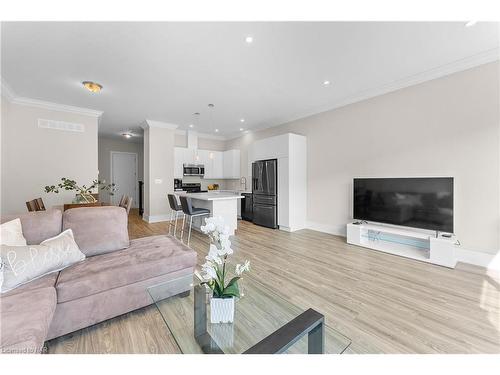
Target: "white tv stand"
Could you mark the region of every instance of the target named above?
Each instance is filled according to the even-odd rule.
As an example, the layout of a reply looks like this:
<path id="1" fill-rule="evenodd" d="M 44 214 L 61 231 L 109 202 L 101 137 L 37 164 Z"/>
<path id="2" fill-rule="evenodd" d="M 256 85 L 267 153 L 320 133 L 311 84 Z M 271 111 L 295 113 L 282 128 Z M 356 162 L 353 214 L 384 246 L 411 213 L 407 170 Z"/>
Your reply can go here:
<path id="1" fill-rule="evenodd" d="M 455 249 L 459 244 L 455 236 L 450 237 L 436 236 L 432 234 L 415 230 L 380 224 L 365 223 L 359 224 L 349 223 L 347 226 L 347 243 L 410 258 L 426 262 L 451 268 L 456 266 Z"/>

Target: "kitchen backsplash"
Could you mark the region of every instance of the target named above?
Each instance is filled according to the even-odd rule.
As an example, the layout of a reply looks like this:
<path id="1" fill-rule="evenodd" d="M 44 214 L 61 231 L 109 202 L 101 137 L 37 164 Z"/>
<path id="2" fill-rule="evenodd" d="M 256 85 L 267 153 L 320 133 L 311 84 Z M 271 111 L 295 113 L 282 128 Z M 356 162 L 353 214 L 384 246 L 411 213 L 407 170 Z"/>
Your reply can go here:
<path id="1" fill-rule="evenodd" d="M 201 183 L 201 189 L 203 190 L 207 190 L 207 186 L 211 184 L 217 184 L 219 185 L 219 189 L 225 190 L 230 188 L 226 187 L 227 183 L 233 180 L 211 179 L 205 179 L 200 177 L 194 176 L 184 176 L 182 179 L 183 183 Z"/>

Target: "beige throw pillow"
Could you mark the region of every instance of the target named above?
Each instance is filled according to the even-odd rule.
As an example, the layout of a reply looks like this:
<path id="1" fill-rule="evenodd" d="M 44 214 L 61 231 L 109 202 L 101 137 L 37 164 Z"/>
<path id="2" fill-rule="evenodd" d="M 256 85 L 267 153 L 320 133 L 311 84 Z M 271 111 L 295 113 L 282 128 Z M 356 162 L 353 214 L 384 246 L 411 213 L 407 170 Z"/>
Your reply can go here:
<path id="1" fill-rule="evenodd" d="M 80 250 L 74 239 L 72 230 L 68 229 L 57 236 L 43 241 L 40 245 L 22 246 L 10 246 L 2 245 L 0 251 L 0 257 L 3 264 L 3 282 L 0 286 L 0 292 L 4 293 L 26 283 L 51 273 L 59 271 L 73 264 L 85 259 L 85 255 Z"/>
<path id="2" fill-rule="evenodd" d="M 14 219 L 14 220 L 4 223 L 0 225 L 0 245 L 17 246 L 26 246 L 27 244 L 26 240 L 23 235 L 21 222 L 19 218 Z"/>

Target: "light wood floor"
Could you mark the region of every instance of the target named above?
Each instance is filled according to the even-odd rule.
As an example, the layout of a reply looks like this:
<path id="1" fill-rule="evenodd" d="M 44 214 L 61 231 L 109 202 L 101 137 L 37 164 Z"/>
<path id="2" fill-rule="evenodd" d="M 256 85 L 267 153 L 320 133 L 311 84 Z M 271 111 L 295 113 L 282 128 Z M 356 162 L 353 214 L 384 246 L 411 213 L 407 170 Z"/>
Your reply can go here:
<path id="1" fill-rule="evenodd" d="M 259 227 L 240 220 L 233 243 L 237 259 L 249 259 L 253 270 L 244 282 L 251 282 L 251 278 L 256 278 L 296 304 L 304 308 L 312 307 L 325 314 L 327 324 L 352 339 L 350 353 L 500 353 L 500 278 L 496 275 L 488 275 L 485 269 L 464 264 L 460 264 L 453 270 L 358 247 L 347 245 L 344 238 L 308 230 L 291 233 Z M 150 306 L 48 342 L 49 353 L 177 353 L 178 349 L 155 307 Z M 130 218 L 129 230 L 131 238 L 167 233 L 167 223 L 146 224 L 133 212 Z M 208 248 L 207 237 L 194 231 L 190 246 L 198 252 L 198 263 L 202 264 Z"/>

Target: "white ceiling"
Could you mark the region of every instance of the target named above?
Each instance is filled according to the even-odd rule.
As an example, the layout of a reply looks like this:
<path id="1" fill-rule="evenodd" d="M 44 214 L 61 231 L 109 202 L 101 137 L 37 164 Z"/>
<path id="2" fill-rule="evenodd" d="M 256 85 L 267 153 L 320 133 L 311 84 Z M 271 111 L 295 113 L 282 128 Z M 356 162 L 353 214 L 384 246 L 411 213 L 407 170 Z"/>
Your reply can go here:
<path id="1" fill-rule="evenodd" d="M 499 23 L 480 23 L 466 29 L 463 22 L 400 22 L 396 23 L 374 22 L 181 23 L 67 22 L 3 22 L 1 38 L 1 76 L 19 96 L 104 111 L 100 127 L 100 134 L 115 135 L 129 129 L 137 130 L 144 118 L 178 124 L 182 130 L 195 121 L 192 113 L 201 112 L 194 130 L 215 135 L 214 128 L 220 129 L 218 135 L 233 137 L 240 133 L 239 128 L 251 129 L 264 128 L 339 106 L 371 92 L 431 71 L 450 73 L 442 67 L 499 48 Z M 85 80 L 95 81 L 105 86 L 101 93 L 93 94 L 83 89 L 80 83 Z M 208 103 L 215 104 L 212 121 L 209 114 Z M 249 34 L 255 41 L 251 45 L 244 41 Z M 325 80 L 331 81 L 331 85 L 323 86 Z"/>

